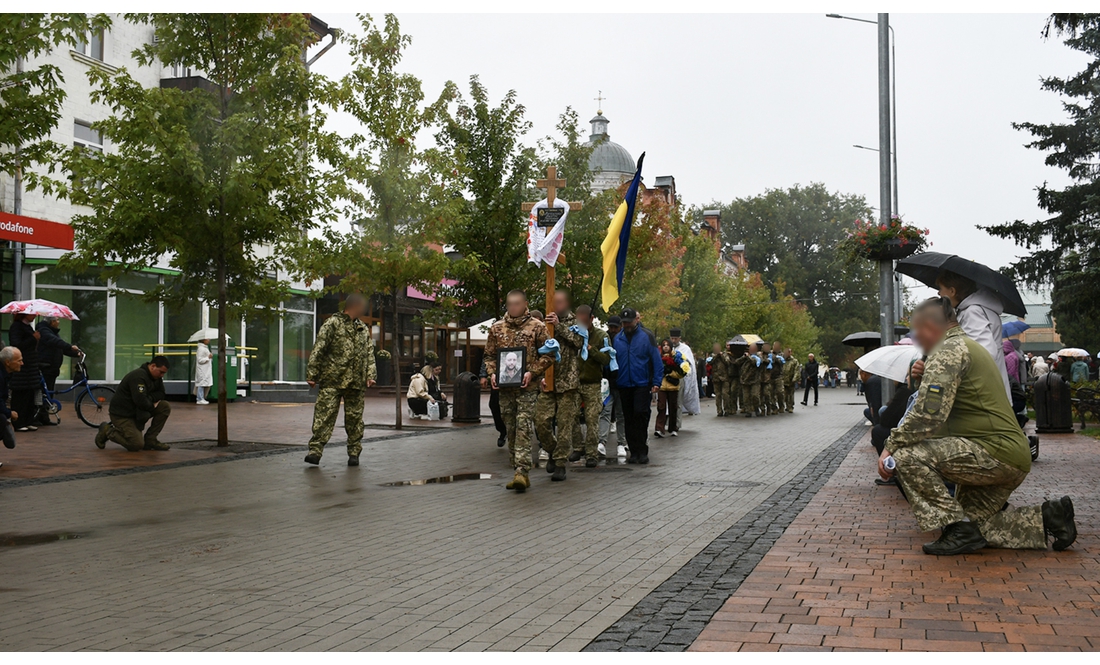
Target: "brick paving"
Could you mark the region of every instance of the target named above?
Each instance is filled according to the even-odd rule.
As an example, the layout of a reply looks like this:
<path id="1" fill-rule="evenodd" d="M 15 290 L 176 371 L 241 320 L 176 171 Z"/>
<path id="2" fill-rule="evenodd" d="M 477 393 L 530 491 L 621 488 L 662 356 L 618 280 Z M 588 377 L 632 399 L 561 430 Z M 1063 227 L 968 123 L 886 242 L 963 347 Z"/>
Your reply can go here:
<path id="1" fill-rule="evenodd" d="M 335 444 L 318 468 L 307 468 L 296 453 L 236 458 L 232 462 L 149 469 L 144 472 L 0 488 L 0 650 L 202 650 L 581 650 L 775 492 L 848 431 L 859 412 L 852 390 L 823 390 L 821 407 L 769 419 L 716 419 L 709 399 L 701 416 L 687 419 L 682 437 L 654 442 L 649 467 L 573 468 L 566 483 L 550 483 L 547 474 L 535 471 L 532 490 L 521 496 L 502 489 L 508 473 L 506 450 L 496 448 L 492 427 L 444 429 L 397 439 L 378 437 L 365 441 L 364 467 L 349 469 Z M 289 443 L 301 441 L 309 419 L 294 409 L 240 404 L 261 414 L 246 428 L 238 418 L 230 427 L 233 439 Z M 384 483 L 460 473 L 492 473 L 493 479 L 407 487 L 383 487 Z M 21 547 L 2 546 L 16 537 L 46 538 L 58 533 L 80 537 Z M 173 435 L 210 436 L 184 427 L 181 418 Z M 92 447 L 86 431 L 74 445 Z"/>
<path id="2" fill-rule="evenodd" d="M 960 557 L 928 557 L 919 548 L 932 537 L 919 532 L 904 500 L 895 488 L 873 485 L 875 453 L 865 440 L 852 450 L 842 465 L 713 618 L 691 647 L 692 651 L 877 650 L 936 651 L 1094 651 L 1100 648 L 1100 516 L 1096 508 L 1100 497 L 1095 478 L 1100 477 L 1100 441 L 1077 435 L 1042 435 L 1041 458 L 1011 501 L 1022 506 L 1070 493 L 1074 498 L 1080 537 L 1072 549 L 1062 552 L 987 550 Z"/>

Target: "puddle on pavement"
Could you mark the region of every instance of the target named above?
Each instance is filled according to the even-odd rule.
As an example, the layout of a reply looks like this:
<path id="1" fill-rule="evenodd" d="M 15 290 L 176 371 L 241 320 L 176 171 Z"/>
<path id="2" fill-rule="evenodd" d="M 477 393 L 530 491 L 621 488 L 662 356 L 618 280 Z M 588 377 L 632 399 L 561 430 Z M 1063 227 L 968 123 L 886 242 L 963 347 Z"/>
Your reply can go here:
<path id="1" fill-rule="evenodd" d="M 495 478 L 495 475 L 490 473 L 465 473 L 417 480 L 411 480 L 382 483 L 381 486 L 386 487 L 417 486 L 432 484 L 441 484 L 473 480 L 486 480 Z"/>
<path id="2" fill-rule="evenodd" d="M 0 534 L 0 547 L 19 547 L 30 546 L 47 543 L 82 538 L 87 534 L 68 532 L 54 532 L 50 533 L 24 534 Z"/>
<path id="3" fill-rule="evenodd" d="M 689 486 L 693 486 L 717 488 L 751 488 L 760 486 L 762 483 L 753 481 L 741 480 L 711 480 L 709 481 L 686 481 L 685 484 Z"/>

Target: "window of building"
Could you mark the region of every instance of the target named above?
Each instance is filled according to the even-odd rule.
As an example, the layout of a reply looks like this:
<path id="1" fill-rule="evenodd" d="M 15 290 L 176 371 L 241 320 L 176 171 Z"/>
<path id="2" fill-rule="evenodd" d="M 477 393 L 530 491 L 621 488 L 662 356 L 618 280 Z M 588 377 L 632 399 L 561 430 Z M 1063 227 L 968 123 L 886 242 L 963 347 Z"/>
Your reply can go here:
<path id="1" fill-rule="evenodd" d="M 107 359 L 107 291 L 105 287 L 93 289 L 59 286 L 37 286 L 36 297 L 42 298 L 68 306 L 80 317 L 79 321 L 61 320 L 59 334 L 65 340 L 80 347 L 86 355 L 86 360 L 89 376 L 92 380 L 102 381 L 106 379 Z M 65 355 L 59 378 L 64 381 L 72 378 L 72 358 Z M 53 269 L 42 276 L 50 275 Z"/>
<path id="2" fill-rule="evenodd" d="M 174 64 L 170 66 L 170 78 L 184 78 L 192 76 L 192 68 L 181 64 Z"/>
<path id="3" fill-rule="evenodd" d="M 77 43 L 74 50 L 80 53 L 100 61 L 104 60 L 104 30 L 98 30 L 89 32 L 84 39 Z"/>
<path id="4" fill-rule="evenodd" d="M 281 350 L 279 344 L 279 331 L 280 321 L 277 317 L 269 319 L 258 315 L 246 321 L 245 340 L 244 345 L 252 348 L 246 352 L 255 358 L 249 358 L 248 373 L 253 382 L 274 381 L 279 379 L 279 359 Z"/>
<path id="5" fill-rule="evenodd" d="M 74 145 L 80 147 L 98 152 L 103 152 L 103 142 L 101 132 L 92 128 L 91 124 L 78 120 L 74 122 Z"/>
<path id="6" fill-rule="evenodd" d="M 165 305 L 163 315 L 164 319 L 163 342 L 167 344 L 187 344 L 190 336 L 200 328 L 202 324 L 200 305 L 198 301 L 190 301 L 182 305 L 174 306 Z M 169 371 L 165 380 L 175 380 L 186 381 L 193 378 L 194 365 L 188 362 L 186 357 L 179 362 L 170 363 Z M 165 347 L 171 349 L 174 347 Z"/>
<path id="7" fill-rule="evenodd" d="M 160 318 L 160 306 L 158 302 L 144 300 L 142 294 L 157 287 L 159 283 L 159 275 L 140 273 L 122 276 L 113 286 L 129 292 L 115 294 L 114 376 L 116 381 L 151 358 L 151 348 L 144 345 L 159 343 Z M 164 352 L 168 357 L 171 365 L 187 366 L 187 349 L 165 348 Z"/>
<path id="8" fill-rule="evenodd" d="M 283 317 L 283 381 L 306 381 L 306 367 L 308 359 L 314 340 L 314 316 L 312 312 L 308 313 L 287 311 Z"/>

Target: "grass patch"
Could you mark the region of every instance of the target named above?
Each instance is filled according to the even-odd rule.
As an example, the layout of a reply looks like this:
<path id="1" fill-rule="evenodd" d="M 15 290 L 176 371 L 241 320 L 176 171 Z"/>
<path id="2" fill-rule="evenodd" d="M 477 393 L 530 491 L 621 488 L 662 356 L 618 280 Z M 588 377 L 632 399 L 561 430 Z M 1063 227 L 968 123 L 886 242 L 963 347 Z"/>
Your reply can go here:
<path id="1" fill-rule="evenodd" d="M 1080 434 L 1094 438 L 1100 439 L 1100 426 L 1089 426 L 1079 431 Z"/>

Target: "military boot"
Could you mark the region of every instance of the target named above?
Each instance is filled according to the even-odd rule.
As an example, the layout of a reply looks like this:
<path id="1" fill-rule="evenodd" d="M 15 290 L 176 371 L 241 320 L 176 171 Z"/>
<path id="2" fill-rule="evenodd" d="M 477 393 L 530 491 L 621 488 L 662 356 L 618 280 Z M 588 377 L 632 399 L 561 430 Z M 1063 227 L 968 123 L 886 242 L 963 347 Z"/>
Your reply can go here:
<path id="1" fill-rule="evenodd" d="M 100 449 L 104 449 L 109 436 L 112 426 L 110 422 L 105 422 L 99 426 L 95 439 L 95 445 Z"/>
<path id="2" fill-rule="evenodd" d="M 557 465 L 553 474 L 551 478 L 552 481 L 562 481 L 566 480 L 566 466 L 562 464 Z"/>
<path id="3" fill-rule="evenodd" d="M 581 450 L 575 450 L 569 455 L 568 460 L 571 462 L 577 462 L 581 460 L 585 453 Z"/>
<path id="4" fill-rule="evenodd" d="M 513 480 L 506 485 L 506 489 L 514 490 L 518 493 L 523 493 L 530 485 L 528 475 L 525 471 L 517 469 L 514 475 Z"/>
<path id="5" fill-rule="evenodd" d="M 940 537 L 937 541 L 923 545 L 923 551 L 930 555 L 944 556 L 964 554 L 980 550 L 986 546 L 987 542 L 976 525 L 971 522 L 957 522 L 943 527 Z"/>
<path id="6" fill-rule="evenodd" d="M 159 441 L 160 440 L 155 440 L 151 441 L 146 441 L 144 445 L 143 450 L 150 451 L 148 450 L 157 451 L 166 451 L 170 450 L 170 445 Z"/>
<path id="7" fill-rule="evenodd" d="M 1057 501 L 1047 501 L 1043 503 L 1041 510 L 1045 532 L 1054 538 L 1053 549 L 1057 551 L 1063 551 L 1073 544 L 1077 536 L 1077 531 L 1074 519 L 1074 508 L 1070 497 L 1065 496 Z"/>
<path id="8" fill-rule="evenodd" d="M 545 468 L 547 473 L 550 474 L 554 474 L 557 468 L 556 462 L 553 459 L 553 458 L 549 458 L 546 462 Z"/>
<path id="9" fill-rule="evenodd" d="M 311 452 L 305 457 L 304 461 L 309 464 L 314 465 L 318 465 L 321 460 L 321 455 L 316 453 Z"/>

